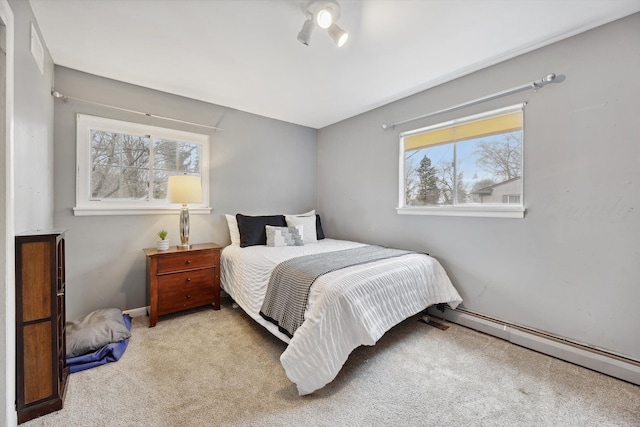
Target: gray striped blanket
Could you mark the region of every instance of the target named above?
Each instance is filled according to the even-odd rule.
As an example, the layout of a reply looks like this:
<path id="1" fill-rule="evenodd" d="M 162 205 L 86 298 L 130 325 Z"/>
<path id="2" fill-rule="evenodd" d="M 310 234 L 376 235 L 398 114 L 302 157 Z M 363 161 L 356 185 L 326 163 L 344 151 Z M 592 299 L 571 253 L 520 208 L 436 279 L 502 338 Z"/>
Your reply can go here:
<path id="1" fill-rule="evenodd" d="M 352 266 L 404 255 L 414 252 L 375 246 L 364 246 L 356 248 L 303 256 L 290 259 L 277 265 L 271 274 L 265 298 L 260 313 L 262 317 L 278 326 L 281 332 L 291 337 L 304 320 L 304 316 L 307 306 L 310 289 L 317 278 L 330 272 Z"/>

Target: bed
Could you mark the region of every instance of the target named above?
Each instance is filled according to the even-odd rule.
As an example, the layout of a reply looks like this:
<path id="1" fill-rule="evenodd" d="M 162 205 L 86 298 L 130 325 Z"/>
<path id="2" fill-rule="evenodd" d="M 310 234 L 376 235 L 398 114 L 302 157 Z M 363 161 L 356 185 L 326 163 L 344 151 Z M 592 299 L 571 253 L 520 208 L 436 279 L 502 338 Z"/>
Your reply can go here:
<path id="1" fill-rule="evenodd" d="M 291 337 L 260 314 L 272 272 L 282 262 L 313 254 L 323 254 L 367 246 L 361 243 L 341 240 L 325 239 L 310 242 L 305 240 L 304 245 L 271 247 L 259 244 L 243 247 L 236 241 L 231 223 L 232 244 L 223 249 L 221 257 L 221 286 L 250 317 L 288 345 L 279 359 L 288 377 L 296 385 L 300 395 L 309 394 L 323 387 L 334 379 L 353 350 L 361 345 L 374 345 L 385 332 L 403 320 L 435 304 L 448 303 L 453 309 L 462 301 L 439 262 L 430 256 L 414 252 L 331 271 L 317 278 L 309 290 L 307 307 L 304 313 L 304 321 Z"/>

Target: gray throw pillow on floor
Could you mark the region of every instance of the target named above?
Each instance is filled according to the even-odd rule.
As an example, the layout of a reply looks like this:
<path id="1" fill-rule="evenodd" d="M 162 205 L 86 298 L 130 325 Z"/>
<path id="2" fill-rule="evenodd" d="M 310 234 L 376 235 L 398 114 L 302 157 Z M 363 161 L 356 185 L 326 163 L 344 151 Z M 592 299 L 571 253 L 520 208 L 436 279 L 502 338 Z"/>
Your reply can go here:
<path id="1" fill-rule="evenodd" d="M 66 351 L 67 357 L 74 357 L 95 351 L 110 343 L 117 342 L 130 338 L 131 334 L 124 323 L 122 311 L 116 308 L 96 310 L 88 314 L 66 323 Z"/>

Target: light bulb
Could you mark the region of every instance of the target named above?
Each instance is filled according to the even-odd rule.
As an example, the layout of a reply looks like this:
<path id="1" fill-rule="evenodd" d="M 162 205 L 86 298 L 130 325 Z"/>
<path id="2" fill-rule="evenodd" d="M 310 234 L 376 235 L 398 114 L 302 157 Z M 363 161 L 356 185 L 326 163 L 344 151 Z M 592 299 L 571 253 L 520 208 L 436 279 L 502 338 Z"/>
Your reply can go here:
<path id="1" fill-rule="evenodd" d="M 349 36 L 346 32 L 340 36 L 338 41 L 337 44 L 338 47 L 342 47 L 346 42 L 347 41 Z"/>
<path id="2" fill-rule="evenodd" d="M 331 25 L 333 21 L 333 16 L 331 11 L 328 7 L 319 11 L 316 16 L 316 21 L 319 27 L 325 29 L 331 26 Z"/>

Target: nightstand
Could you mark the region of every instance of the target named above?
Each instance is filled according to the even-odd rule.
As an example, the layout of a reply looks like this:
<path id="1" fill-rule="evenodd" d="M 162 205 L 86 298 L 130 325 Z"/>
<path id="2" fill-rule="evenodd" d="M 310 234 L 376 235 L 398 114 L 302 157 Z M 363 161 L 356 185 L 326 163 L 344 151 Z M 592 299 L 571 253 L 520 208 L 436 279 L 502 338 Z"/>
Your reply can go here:
<path id="1" fill-rule="evenodd" d="M 155 326 L 159 316 L 209 304 L 216 310 L 220 310 L 220 252 L 222 247 L 214 243 L 193 244 L 190 249 L 184 249 L 173 246 L 165 251 L 159 251 L 154 248 L 143 249 L 146 255 L 147 299 L 149 306 L 149 327 Z"/>

